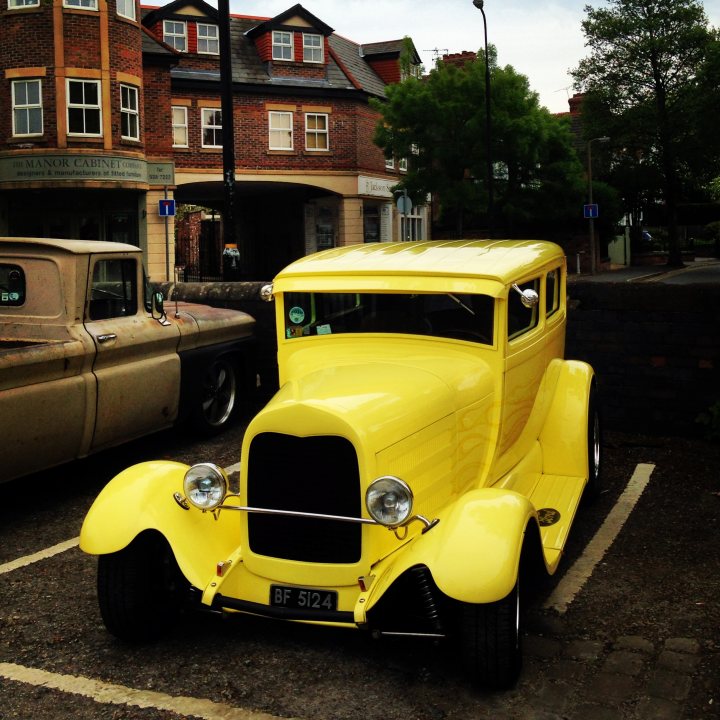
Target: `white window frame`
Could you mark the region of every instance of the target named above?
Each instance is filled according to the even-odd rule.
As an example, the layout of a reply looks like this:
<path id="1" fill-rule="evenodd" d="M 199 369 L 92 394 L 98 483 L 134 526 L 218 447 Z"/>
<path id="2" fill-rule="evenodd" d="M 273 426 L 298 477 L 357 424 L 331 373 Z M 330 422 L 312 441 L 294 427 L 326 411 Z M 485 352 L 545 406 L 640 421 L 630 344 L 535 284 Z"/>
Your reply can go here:
<path id="1" fill-rule="evenodd" d="M 395 162 L 394 157 L 390 157 L 392 158 L 386 158 L 385 161 L 385 168 L 388 170 L 394 170 L 395 168 Z"/>
<path id="2" fill-rule="evenodd" d="M 294 60 L 294 33 L 290 31 L 282 31 L 274 30 L 272 33 L 272 60 L 290 61 Z"/>
<path id="3" fill-rule="evenodd" d="M 63 0 L 63 7 L 96 11 L 98 10 L 98 0 Z"/>
<path id="4" fill-rule="evenodd" d="M 171 111 L 173 142 L 173 147 L 181 147 L 185 148 L 189 147 L 188 113 L 188 110 L 186 106 L 172 106 Z M 177 143 L 176 130 L 180 129 L 182 129 L 185 139 L 185 143 Z M 182 121 L 177 123 L 176 119 L 176 111 L 182 111 Z"/>
<path id="5" fill-rule="evenodd" d="M 11 93 L 12 101 L 12 132 L 14 137 L 26 137 L 43 135 L 44 131 L 43 103 L 42 98 L 42 81 L 39 79 L 24 79 L 13 81 Z M 30 130 L 30 116 L 32 112 L 39 110 L 40 116 L 40 131 L 23 133 L 18 132 L 16 121 L 17 113 L 21 113 L 25 115 L 28 131 Z M 22 103 L 17 103 L 16 91 L 21 84 L 27 85 L 32 84 L 37 84 L 38 92 L 38 103 L 27 102 L 27 86 L 25 90 L 26 102 Z"/>
<path id="6" fill-rule="evenodd" d="M 323 36 L 318 34 L 303 33 L 303 62 L 311 63 L 322 64 L 324 60 L 324 49 Z M 311 44 L 317 41 L 318 45 Z"/>
<path id="7" fill-rule="evenodd" d="M 133 21 L 137 21 L 136 4 L 135 0 L 117 0 L 116 9 L 117 15 Z"/>
<path id="8" fill-rule="evenodd" d="M 67 78 L 66 90 L 67 94 L 67 121 L 68 135 L 76 137 L 103 137 L 102 100 L 101 84 L 99 80 L 92 80 L 81 78 Z M 71 109 L 81 109 L 85 118 L 85 112 L 97 112 L 99 132 L 95 133 L 70 131 L 70 113 Z M 97 94 L 97 104 L 92 104 L 87 102 L 77 103 L 71 103 L 71 93 L 70 89 L 71 85 L 76 83 L 80 83 L 84 86 L 89 85 L 95 85 Z M 82 125 L 87 126 L 85 120 Z"/>
<path id="9" fill-rule="evenodd" d="M 187 24 L 185 21 L 171 20 L 163 20 L 163 41 L 178 51 L 186 53 L 188 50 L 188 41 Z M 178 47 L 178 39 L 182 40 L 182 47 Z M 171 29 L 168 31 L 168 24 L 171 24 Z M 182 28 L 182 32 L 177 32 L 178 28 Z"/>
<path id="10" fill-rule="evenodd" d="M 125 139 L 139 141 L 140 137 L 139 94 L 139 91 L 137 87 L 130 85 L 120 83 L 120 103 L 121 125 L 121 137 Z M 123 119 L 126 119 L 130 131 L 134 130 L 136 134 L 123 134 Z M 134 107 L 132 107 L 132 98 L 134 98 Z M 130 101 L 126 106 L 126 99 Z"/>
<path id="11" fill-rule="evenodd" d="M 293 131 L 294 119 L 294 113 L 289 111 L 270 111 L 268 114 L 269 140 L 269 150 L 293 151 L 294 147 Z M 281 144 L 274 143 L 274 138 L 281 134 L 289 138 L 289 146 Z M 277 126 L 274 121 L 281 119 L 289 118 L 289 128 L 282 126 Z"/>
<path id="12" fill-rule="evenodd" d="M 10 10 L 29 7 L 39 7 L 41 1 L 37 0 L 8 0 L 8 9 Z"/>
<path id="13" fill-rule="evenodd" d="M 197 50 L 198 54 L 219 55 L 219 26 L 213 24 L 197 23 Z M 201 42 L 204 43 L 205 49 L 201 49 Z M 208 34 L 211 29 L 215 35 Z M 201 31 L 205 33 L 201 36 Z M 211 49 L 212 46 L 216 49 Z"/>
<path id="14" fill-rule="evenodd" d="M 408 170 L 408 162 L 407 158 L 400 158 L 398 162 L 398 168 L 399 172 L 404 172 L 405 174 Z"/>
<path id="15" fill-rule="evenodd" d="M 201 147 L 206 148 L 222 148 L 222 112 L 220 108 L 201 108 Z M 212 131 L 215 140 L 217 141 L 217 134 L 220 134 L 220 143 L 209 144 L 205 142 L 205 134 L 206 130 Z M 208 122 L 208 120 L 215 120 L 219 114 L 220 120 L 220 124 L 213 122 Z"/>
<path id="16" fill-rule="evenodd" d="M 326 113 L 305 113 L 305 149 L 309 152 L 325 152 L 329 151 L 329 115 Z M 324 128 L 310 128 L 310 118 L 324 118 Z M 310 137 L 315 137 L 316 147 L 311 147 L 309 141 Z M 320 138 L 324 138 L 325 147 L 320 147 L 317 143 Z"/>

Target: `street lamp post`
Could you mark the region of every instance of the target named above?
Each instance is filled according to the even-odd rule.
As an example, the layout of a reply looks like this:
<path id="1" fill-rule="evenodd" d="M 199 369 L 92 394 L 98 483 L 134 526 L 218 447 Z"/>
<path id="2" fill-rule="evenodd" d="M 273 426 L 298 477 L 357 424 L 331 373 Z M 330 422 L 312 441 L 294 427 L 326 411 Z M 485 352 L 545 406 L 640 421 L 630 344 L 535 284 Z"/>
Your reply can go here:
<path id="1" fill-rule="evenodd" d="M 587 143 L 587 165 L 588 187 L 588 204 L 593 206 L 592 173 L 592 142 L 607 143 L 611 138 L 604 136 L 590 139 Z M 597 270 L 597 254 L 595 245 L 594 228 L 594 219 L 591 212 L 589 219 L 589 247 L 591 259 L 591 274 L 595 274 Z"/>
<path id="2" fill-rule="evenodd" d="M 485 77 L 485 117 L 487 169 L 488 215 L 489 236 L 493 236 L 494 213 L 493 172 L 493 165 L 491 155 L 491 119 L 490 100 L 491 96 L 490 91 L 490 62 L 488 50 L 488 43 L 487 22 L 484 10 L 484 0 L 473 0 L 473 5 L 480 10 L 483 19 L 484 33 Z"/>

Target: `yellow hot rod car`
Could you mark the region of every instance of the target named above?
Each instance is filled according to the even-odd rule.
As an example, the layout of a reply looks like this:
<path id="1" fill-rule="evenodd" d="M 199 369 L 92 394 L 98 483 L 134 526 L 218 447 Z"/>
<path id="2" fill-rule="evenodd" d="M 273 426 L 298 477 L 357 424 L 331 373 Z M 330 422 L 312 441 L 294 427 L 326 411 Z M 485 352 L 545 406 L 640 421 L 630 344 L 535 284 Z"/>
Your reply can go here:
<path id="1" fill-rule="evenodd" d="M 249 424 L 243 441 L 239 488 L 232 487 L 224 470 L 211 463 L 149 462 L 129 468 L 109 483 L 89 511 L 81 531 L 81 549 L 99 556 L 98 591 L 101 614 L 109 632 L 136 641 L 160 633 L 187 605 L 390 634 L 456 638 L 472 680 L 483 687 L 506 688 L 516 682 L 521 664 L 521 595 L 532 572 L 555 573 L 582 494 L 598 492 L 600 464 L 600 429 L 593 369 L 585 363 L 563 359 L 566 317 L 566 268 L 562 249 L 544 241 L 471 241 L 374 244 L 333 249 L 300 259 L 282 271 L 264 292 L 276 305 L 280 390 Z"/>

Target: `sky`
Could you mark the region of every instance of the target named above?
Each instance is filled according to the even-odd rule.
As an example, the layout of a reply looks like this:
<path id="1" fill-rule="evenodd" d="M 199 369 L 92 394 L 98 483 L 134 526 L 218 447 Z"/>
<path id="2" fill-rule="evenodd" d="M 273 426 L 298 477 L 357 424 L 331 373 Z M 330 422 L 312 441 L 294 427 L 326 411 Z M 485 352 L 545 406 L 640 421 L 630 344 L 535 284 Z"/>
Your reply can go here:
<path id="1" fill-rule="evenodd" d="M 534 0 L 485 0 L 484 8 L 488 27 L 488 42 L 496 46 L 500 66 L 509 65 L 529 79 L 530 89 L 539 95 L 540 103 L 554 113 L 568 111 L 568 100 L 573 94 L 572 79 L 569 73 L 586 54 L 581 26 L 586 3 L 598 8 L 607 4 L 604 0 L 554 0 L 545 3 Z M 471 0 L 299 0 L 304 8 L 334 29 L 336 33 L 358 43 L 377 42 L 411 37 L 427 71 L 432 68 L 437 54 L 477 51 L 484 46 L 483 17 Z M 295 5 L 297 0 L 230 0 L 230 13 L 271 18 Z M 704 0 L 703 5 L 711 25 L 720 27 L 720 0 Z M 147 0 L 149 5 L 167 4 L 162 0 Z M 209 4 L 217 6 L 216 0 L 209 0 Z"/>

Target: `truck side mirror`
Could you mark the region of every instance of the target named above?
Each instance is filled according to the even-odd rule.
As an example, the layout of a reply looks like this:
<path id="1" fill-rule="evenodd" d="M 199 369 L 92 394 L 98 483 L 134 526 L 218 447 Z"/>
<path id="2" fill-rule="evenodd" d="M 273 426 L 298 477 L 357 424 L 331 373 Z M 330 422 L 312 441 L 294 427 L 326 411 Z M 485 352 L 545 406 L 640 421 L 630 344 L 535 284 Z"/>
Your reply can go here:
<path id="1" fill-rule="evenodd" d="M 151 295 L 151 314 L 152 318 L 158 321 L 162 325 L 169 325 L 170 323 L 167 319 L 166 313 L 164 309 L 164 297 L 161 291 L 154 291 Z"/>

